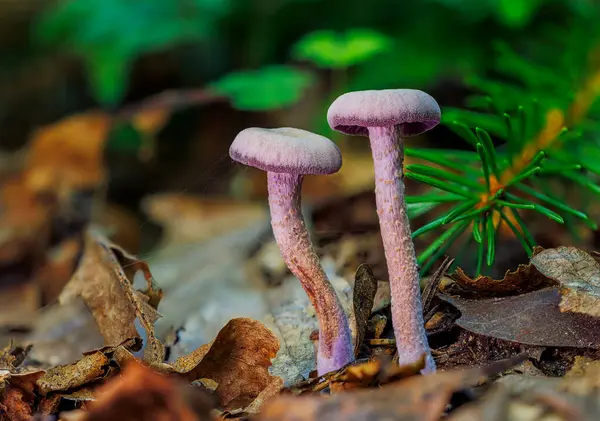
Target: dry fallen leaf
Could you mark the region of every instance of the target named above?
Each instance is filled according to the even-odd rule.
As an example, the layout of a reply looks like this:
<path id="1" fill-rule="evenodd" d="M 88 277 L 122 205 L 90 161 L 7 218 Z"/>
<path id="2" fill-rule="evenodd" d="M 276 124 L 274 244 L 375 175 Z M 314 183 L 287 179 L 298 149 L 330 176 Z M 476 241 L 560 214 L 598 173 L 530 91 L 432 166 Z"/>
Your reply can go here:
<path id="1" fill-rule="evenodd" d="M 448 421 L 590 421 L 598 419 L 598 413 L 600 409 L 600 391 L 598 379 L 600 374 L 599 362 L 577 357 L 573 366 L 564 378 L 557 378 L 541 376 L 535 376 L 511 375 L 503 378 L 498 382 L 481 398 L 458 409 L 450 414 Z"/>
<path id="2" fill-rule="evenodd" d="M 127 365 L 120 376 L 115 377 L 97 389 L 97 399 L 89 403 L 87 412 L 80 411 L 62 414 L 61 418 L 67 421 L 111 421 L 115 420 L 124 421 L 146 420 L 151 421 L 202 421 L 215 419 L 209 414 L 214 406 L 211 397 L 200 391 L 180 383 L 173 378 L 158 373 L 138 363 L 133 362 Z"/>
<path id="3" fill-rule="evenodd" d="M 243 202 L 226 198 L 216 198 L 198 197 L 178 193 L 156 194 L 145 198 L 142 203 L 142 207 L 152 220 L 164 226 L 163 247 L 200 241 L 218 236 L 224 233 L 240 229 L 258 221 L 266 220 L 267 212 L 265 207 L 252 202 Z"/>
<path id="4" fill-rule="evenodd" d="M 103 378 L 110 360 L 103 352 L 98 351 L 85 356 L 82 359 L 71 365 L 57 367 L 47 370 L 45 374 L 38 379 L 36 383 L 41 393 L 45 395 L 50 392 L 65 391 L 94 381 Z"/>
<path id="5" fill-rule="evenodd" d="M 162 294 L 155 285 L 146 265 L 130 256 L 98 235 L 86 234 L 84 253 L 76 272 L 59 297 L 61 304 L 69 303 L 77 297 L 81 297 L 93 315 L 107 345 L 117 345 L 130 338 L 140 338 L 134 323 L 137 318 L 146 331 L 147 339 L 145 354 L 145 360 L 151 363 L 159 363 L 164 361 L 164 347 L 154 334 L 154 324 L 159 317 L 156 308 Z M 148 283 L 148 291 L 144 294 L 134 289 L 131 280 L 124 271 L 139 268 L 143 272 Z"/>
<path id="6" fill-rule="evenodd" d="M 468 331 L 487 336 L 528 345 L 560 347 L 575 347 L 600 349 L 600 319 L 577 313 L 564 313 L 560 311 L 559 304 L 561 297 L 557 288 L 548 288 L 516 296 L 492 299 L 467 299 L 445 296 L 439 296 L 460 310 L 461 316 L 455 323 Z"/>
<path id="7" fill-rule="evenodd" d="M 515 271 L 507 271 L 503 279 L 497 280 L 490 277 L 481 275 L 474 279 L 470 278 L 461 268 L 457 268 L 456 272 L 451 275 L 452 282 L 446 282 L 441 284 L 441 290 L 450 295 L 457 295 L 463 298 L 495 298 L 509 296 L 518 295 L 555 285 L 556 283 L 540 272 L 534 265 L 530 263 L 526 265 L 519 265 Z M 536 246 L 532 263 L 535 258 L 543 249 Z"/>
<path id="8" fill-rule="evenodd" d="M 587 314 L 596 317 L 600 317 L 600 263 L 588 253 L 574 247 L 559 247 L 552 249 L 546 249 L 531 258 L 531 262 L 540 273 L 558 282 L 561 286 L 560 291 L 562 297 L 560 303 L 561 311 Z"/>
<path id="9" fill-rule="evenodd" d="M 363 264 L 359 266 L 356 272 L 353 294 L 353 302 L 356 325 L 356 338 L 354 351 L 357 356 L 364 339 L 374 300 L 377 290 L 377 281 L 371 269 L 368 265 Z"/>
<path id="10" fill-rule="evenodd" d="M 258 321 L 245 318 L 238 318 L 230 321 L 219 333 L 213 342 L 200 348 L 189 355 L 179 358 L 173 365 L 173 370 L 190 382 L 204 378 L 214 380 L 218 385 L 215 391 L 219 398 L 221 407 L 225 409 L 237 409 L 247 407 L 268 387 L 277 389 L 277 383 L 282 380 L 269 373 L 268 369 L 271 365 L 271 359 L 275 357 L 279 348 L 279 341 L 273 333 Z"/>
<path id="11" fill-rule="evenodd" d="M 438 421 L 445 407 L 454 393 L 465 388 L 476 385 L 490 376 L 501 372 L 522 360 L 522 357 L 515 357 L 510 359 L 496 362 L 487 367 L 439 372 L 425 376 L 414 376 L 385 386 L 379 389 L 370 389 L 338 393 L 330 397 L 314 396 L 283 396 L 276 398 L 264 407 L 255 420 L 261 421 L 302 421 L 350 419 L 354 421 L 402 420 L 421 421 Z"/>
<path id="12" fill-rule="evenodd" d="M 85 113 L 70 116 L 51 125 L 46 126 L 35 133 L 30 143 L 26 159 L 25 170 L 26 184 L 34 191 L 56 192 L 59 197 L 65 198 L 75 190 L 96 189 L 105 179 L 105 170 L 103 160 L 103 148 L 111 123 L 111 117 L 103 111 L 90 111 Z"/>

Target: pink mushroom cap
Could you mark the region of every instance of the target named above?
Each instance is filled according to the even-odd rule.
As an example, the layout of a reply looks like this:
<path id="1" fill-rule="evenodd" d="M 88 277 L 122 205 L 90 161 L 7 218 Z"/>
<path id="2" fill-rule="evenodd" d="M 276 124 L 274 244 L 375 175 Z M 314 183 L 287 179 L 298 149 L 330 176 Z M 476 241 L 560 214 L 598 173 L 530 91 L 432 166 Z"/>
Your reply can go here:
<path id="1" fill-rule="evenodd" d="M 272 129 L 256 128 L 247 128 L 237 135 L 230 147 L 230 157 L 235 161 L 270 172 L 304 175 L 331 174 L 340 170 L 342 163 L 342 156 L 338 147 L 328 138 L 304 130 L 293 128 L 276 128 Z"/>
<path id="2" fill-rule="evenodd" d="M 433 128 L 440 122 L 441 110 L 435 99 L 423 91 L 410 89 L 389 89 L 385 90 L 373 90 L 350 92 L 339 96 L 331 105 L 328 110 L 327 119 L 331 128 L 340 132 L 351 135 L 368 136 L 368 127 L 381 127 L 398 126 L 400 130 L 400 135 L 405 137 L 418 135 Z"/>

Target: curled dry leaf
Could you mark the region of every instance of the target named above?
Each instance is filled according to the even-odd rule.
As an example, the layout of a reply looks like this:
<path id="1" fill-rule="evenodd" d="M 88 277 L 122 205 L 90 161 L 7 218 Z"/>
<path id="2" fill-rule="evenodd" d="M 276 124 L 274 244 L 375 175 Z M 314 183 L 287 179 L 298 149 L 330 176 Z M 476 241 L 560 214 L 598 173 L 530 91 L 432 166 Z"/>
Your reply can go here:
<path id="1" fill-rule="evenodd" d="M 438 421 L 454 392 L 476 385 L 490 376 L 501 372 L 522 361 L 524 357 L 520 356 L 494 363 L 487 367 L 440 372 L 424 376 L 414 376 L 377 389 L 362 390 L 339 393 L 327 398 L 320 396 L 281 396 L 268 403 L 255 419 L 261 421 L 307 421 L 337 419 L 351 419 L 355 421 L 401 420 L 422 421 Z"/>
<path id="2" fill-rule="evenodd" d="M 103 352 L 97 351 L 84 357 L 75 363 L 67 366 L 60 366 L 47 370 L 45 374 L 38 379 L 36 383 L 42 395 L 45 395 L 51 392 L 64 391 L 90 383 L 104 377 L 107 371 L 110 360 Z"/>
<path id="3" fill-rule="evenodd" d="M 556 285 L 556 283 L 538 270 L 534 265 L 530 263 L 526 265 L 519 265 L 515 271 L 507 271 L 503 279 L 496 280 L 490 277 L 481 275 L 474 279 L 468 276 L 461 268 L 457 268 L 456 272 L 451 275 L 452 282 L 442 283 L 441 290 L 446 294 L 459 296 L 463 298 L 494 298 L 518 295 Z M 543 249 L 536 246 L 532 263 L 535 258 Z"/>
<path id="4" fill-rule="evenodd" d="M 561 296 L 560 307 L 561 311 L 587 314 L 596 317 L 600 317 L 600 263 L 592 256 L 586 252 L 574 247 L 560 247 L 552 249 L 546 249 L 531 258 L 531 262 L 540 273 L 558 282 L 561 286 L 560 291 Z"/>
<path id="5" fill-rule="evenodd" d="M 364 339 L 374 300 L 377 290 L 377 281 L 369 265 L 363 264 L 358 267 L 355 276 L 355 280 L 353 294 L 353 302 L 356 325 L 356 338 L 354 352 L 356 357 Z"/>
<path id="6" fill-rule="evenodd" d="M 559 308 L 561 297 L 558 288 L 547 288 L 542 290 L 531 292 L 517 296 L 492 299 L 467 299 L 445 296 L 439 296 L 460 310 L 461 316 L 455 323 L 468 331 L 491 337 L 529 345 L 542 346 L 591 348 L 600 349 L 600 319 L 581 314 L 561 312 Z"/>
<path id="7" fill-rule="evenodd" d="M 93 315 L 107 345 L 117 345 L 130 338 L 140 338 L 134 323 L 137 318 L 146 331 L 147 343 L 144 359 L 152 364 L 164 361 L 164 347 L 154 334 L 154 323 L 160 317 L 156 309 L 162 294 L 155 284 L 147 266 L 98 235 L 86 234 L 84 253 L 76 272 L 59 297 L 61 304 L 71 302 L 76 297 L 81 297 Z M 125 271 L 131 272 L 138 269 L 143 272 L 148 284 L 146 293 L 135 290 Z"/>
<path id="8" fill-rule="evenodd" d="M 138 420 L 191 421 L 212 420 L 210 413 L 214 406 L 211 397 L 200 391 L 179 382 L 172 377 L 160 374 L 138 363 L 132 362 L 125 367 L 121 375 L 113 378 L 97 389 L 97 399 L 89 403 L 87 412 L 78 412 L 62 414 L 62 418 L 66 420 L 89 421 L 111 421 L 116 420 L 129 421 Z"/>
<path id="9" fill-rule="evenodd" d="M 225 409 L 237 409 L 247 407 L 267 388 L 278 390 L 283 386 L 281 379 L 271 375 L 268 370 L 271 365 L 271 359 L 275 357 L 279 349 L 279 342 L 276 336 L 260 322 L 246 318 L 238 318 L 230 321 L 219 333 L 212 343 L 199 348 L 190 354 L 180 358 L 171 366 L 173 370 L 190 382 L 204 378 L 211 379 L 217 383 L 216 393 L 219 398 L 220 406 Z"/>

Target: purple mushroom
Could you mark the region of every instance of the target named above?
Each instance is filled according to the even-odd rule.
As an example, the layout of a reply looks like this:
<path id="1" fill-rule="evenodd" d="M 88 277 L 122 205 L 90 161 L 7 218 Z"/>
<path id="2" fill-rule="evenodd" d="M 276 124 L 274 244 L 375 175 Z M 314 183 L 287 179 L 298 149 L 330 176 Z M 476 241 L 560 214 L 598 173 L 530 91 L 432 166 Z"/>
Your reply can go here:
<path id="1" fill-rule="evenodd" d="M 441 113 L 438 104 L 430 95 L 418 90 L 400 89 L 362 91 L 343 94 L 332 103 L 328 111 L 327 119 L 332 129 L 351 135 L 369 136 L 374 163 L 376 204 L 379 217 L 381 232 L 388 268 L 391 291 L 392 319 L 398 350 L 400 365 L 413 363 L 426 354 L 426 365 L 422 372 L 427 373 L 435 371 L 435 364 L 429 347 L 423 319 L 418 267 L 414 250 L 404 196 L 403 169 L 404 151 L 403 138 L 420 134 L 436 126 L 440 122 Z"/>
<path id="2" fill-rule="evenodd" d="M 340 168 L 342 163 L 341 153 L 335 144 L 327 138 L 300 129 L 288 128 L 267 129 L 257 128 L 248 128 L 239 133 L 230 147 L 230 155 L 233 160 L 267 171 L 268 190 L 272 229 L 282 256 L 290 270 L 300 281 L 316 311 L 319 322 L 319 346 L 317 360 L 317 368 L 320 375 L 339 369 L 354 359 L 352 340 L 347 317 L 335 292 L 322 267 L 311 242 L 301 210 L 301 188 L 304 175 L 336 173 Z"/>

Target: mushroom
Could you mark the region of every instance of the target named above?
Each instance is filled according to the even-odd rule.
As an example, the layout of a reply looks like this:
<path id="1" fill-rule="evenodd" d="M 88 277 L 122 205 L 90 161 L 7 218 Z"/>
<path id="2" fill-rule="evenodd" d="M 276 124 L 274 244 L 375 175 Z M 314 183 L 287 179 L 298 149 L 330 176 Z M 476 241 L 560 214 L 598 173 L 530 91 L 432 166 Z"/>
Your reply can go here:
<path id="1" fill-rule="evenodd" d="M 374 161 L 376 204 L 390 281 L 392 319 L 400 364 L 412 364 L 425 354 L 426 364 L 421 373 L 435 372 L 435 363 L 431 354 L 424 325 L 418 268 L 406 209 L 403 174 L 404 147 L 402 138 L 420 134 L 436 126 L 440 122 L 441 113 L 437 102 L 428 94 L 418 90 L 403 89 L 350 92 L 342 95 L 333 102 L 328 110 L 327 119 L 331 128 L 342 133 L 369 137 Z"/>
<path id="2" fill-rule="evenodd" d="M 319 323 L 319 341 L 317 357 L 317 368 L 319 375 L 339 369 L 354 359 L 352 340 L 348 320 L 336 293 L 321 265 L 310 239 L 301 210 L 301 188 L 304 175 L 330 174 L 337 172 L 341 168 L 342 160 L 340 151 L 334 143 L 327 138 L 300 129 L 288 128 L 265 129 L 261 128 L 248 128 L 238 134 L 229 149 L 232 160 L 267 171 L 268 187 L 268 195 L 273 233 L 283 258 L 290 270 L 300 281 L 316 311 Z"/>

